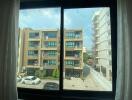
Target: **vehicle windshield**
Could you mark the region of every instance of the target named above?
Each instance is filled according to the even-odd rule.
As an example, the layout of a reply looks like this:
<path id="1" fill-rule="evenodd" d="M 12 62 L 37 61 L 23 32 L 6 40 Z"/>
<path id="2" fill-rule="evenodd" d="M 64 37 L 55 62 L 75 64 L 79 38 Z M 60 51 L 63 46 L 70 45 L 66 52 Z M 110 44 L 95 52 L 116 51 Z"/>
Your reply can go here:
<path id="1" fill-rule="evenodd" d="M 37 78 L 35 77 L 30 78 L 33 80 L 34 80 Z"/>

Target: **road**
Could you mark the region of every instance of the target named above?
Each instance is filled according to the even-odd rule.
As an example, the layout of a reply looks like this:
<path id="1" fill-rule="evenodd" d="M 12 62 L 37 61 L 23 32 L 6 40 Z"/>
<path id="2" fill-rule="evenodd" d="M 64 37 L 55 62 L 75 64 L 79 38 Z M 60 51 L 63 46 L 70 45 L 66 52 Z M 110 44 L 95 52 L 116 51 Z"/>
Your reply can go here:
<path id="1" fill-rule="evenodd" d="M 57 80 L 52 80 L 45 79 L 41 80 L 41 83 L 36 85 L 33 85 L 23 84 L 19 82 L 17 83 L 17 87 L 30 88 L 39 89 L 43 89 L 43 87 L 47 82 L 51 82 L 58 83 L 59 85 L 59 81 Z"/>
<path id="2" fill-rule="evenodd" d="M 106 80 L 105 78 L 100 75 L 99 74 L 99 73 L 95 71 L 91 68 L 89 66 L 85 66 L 85 68 L 83 72 L 83 76 L 85 77 L 84 80 L 85 78 L 84 82 L 81 78 L 76 78 L 72 77 L 70 80 L 66 79 L 64 79 L 64 89 L 73 90 L 84 90 L 99 91 L 109 91 L 113 88 L 112 87 L 111 83 Z M 43 85 L 44 86 L 46 82 L 54 82 L 59 84 L 59 80 L 52 80 L 46 79 L 42 79 L 40 84 L 36 85 L 28 85 L 20 83 L 21 82 L 17 83 L 18 88 L 19 87 L 28 88 L 43 89 Z"/>
<path id="3" fill-rule="evenodd" d="M 92 76 L 90 73 L 88 76 L 84 81 L 79 78 L 71 78 L 71 80 L 65 79 L 64 80 L 64 89 L 75 90 L 93 90 L 100 91 L 104 89 L 99 85 L 99 84 L 94 81 Z M 59 84 L 59 81 L 57 80 L 50 80 L 44 79 L 46 80 L 41 80 L 41 83 L 37 85 L 30 85 L 19 83 L 21 82 L 17 83 L 18 88 L 19 87 L 28 88 L 40 89 L 43 89 L 43 85 L 44 86 L 46 82 L 54 82 Z"/>
<path id="4" fill-rule="evenodd" d="M 104 88 L 94 81 L 94 80 L 91 74 L 88 75 L 88 76 L 84 81 L 79 78 L 73 78 L 70 80 L 64 79 L 64 89 L 73 90 L 93 90 L 100 91 L 104 90 Z"/>

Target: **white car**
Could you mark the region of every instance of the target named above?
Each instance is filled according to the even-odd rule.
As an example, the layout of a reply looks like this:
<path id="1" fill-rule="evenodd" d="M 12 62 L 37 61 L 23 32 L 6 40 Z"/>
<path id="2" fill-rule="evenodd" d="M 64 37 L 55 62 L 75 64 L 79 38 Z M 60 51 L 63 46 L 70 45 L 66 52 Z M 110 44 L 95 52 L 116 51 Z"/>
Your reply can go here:
<path id="1" fill-rule="evenodd" d="M 42 81 L 40 79 L 35 76 L 27 76 L 23 78 L 21 82 L 23 84 L 30 84 L 35 85 L 40 83 Z"/>
<path id="2" fill-rule="evenodd" d="M 22 78 L 21 76 L 17 76 L 17 82 L 21 82 Z"/>

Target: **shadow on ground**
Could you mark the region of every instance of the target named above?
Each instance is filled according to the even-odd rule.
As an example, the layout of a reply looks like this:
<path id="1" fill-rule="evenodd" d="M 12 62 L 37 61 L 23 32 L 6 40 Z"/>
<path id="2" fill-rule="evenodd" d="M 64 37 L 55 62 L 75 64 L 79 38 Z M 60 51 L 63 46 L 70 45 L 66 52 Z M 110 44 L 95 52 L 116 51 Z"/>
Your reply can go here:
<path id="1" fill-rule="evenodd" d="M 86 78 L 90 73 L 90 67 L 88 65 L 84 65 L 83 70 L 83 78 Z"/>

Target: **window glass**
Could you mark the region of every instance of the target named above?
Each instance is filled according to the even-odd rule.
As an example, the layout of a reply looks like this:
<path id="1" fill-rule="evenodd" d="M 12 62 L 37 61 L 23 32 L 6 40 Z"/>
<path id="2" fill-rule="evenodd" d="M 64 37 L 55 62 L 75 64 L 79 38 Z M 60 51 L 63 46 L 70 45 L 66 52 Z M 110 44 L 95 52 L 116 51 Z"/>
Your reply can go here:
<path id="1" fill-rule="evenodd" d="M 111 55 L 112 57 L 111 46 L 111 34 L 110 27 L 111 29 L 110 22 L 110 9 L 105 7 L 103 8 L 91 8 L 65 9 L 64 12 L 64 63 L 65 61 L 63 74 L 64 80 L 63 87 L 64 89 L 73 90 L 84 90 L 103 91 L 112 91 L 112 62 Z"/>
<path id="2" fill-rule="evenodd" d="M 17 87 L 28 88 L 38 89 L 51 90 L 59 90 L 59 66 L 60 68 L 59 60 L 60 54 L 59 56 L 60 44 L 60 8 L 45 8 L 43 9 L 30 9 L 20 10 L 19 19 L 19 25 L 20 29 L 19 34 L 18 57 L 17 76 Z"/>

